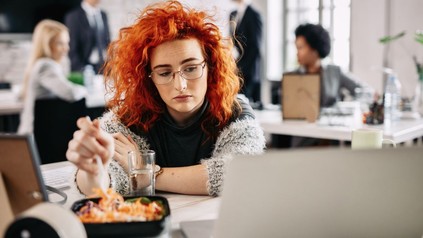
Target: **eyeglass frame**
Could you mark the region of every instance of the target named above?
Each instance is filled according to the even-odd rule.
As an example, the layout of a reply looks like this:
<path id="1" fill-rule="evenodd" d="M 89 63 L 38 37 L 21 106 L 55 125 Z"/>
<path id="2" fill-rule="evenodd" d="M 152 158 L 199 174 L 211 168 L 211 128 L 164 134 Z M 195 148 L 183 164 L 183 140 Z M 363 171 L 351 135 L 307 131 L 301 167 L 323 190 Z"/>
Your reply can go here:
<path id="1" fill-rule="evenodd" d="M 165 85 L 171 83 L 175 78 L 176 73 L 178 73 L 180 77 L 187 81 L 194 80 L 198 79 L 202 77 L 204 73 L 204 69 L 207 64 L 206 60 L 205 59 L 200 63 L 187 65 L 187 67 L 190 66 L 201 66 L 201 74 L 200 76 L 196 78 L 188 79 L 183 76 L 183 72 L 182 72 L 185 68 L 175 71 L 170 72 L 171 74 L 170 79 L 168 82 L 164 83 L 156 83 L 153 78 L 152 74 L 156 72 L 153 69 L 152 72 L 147 76 L 152 80 L 154 84 L 159 85 Z"/>

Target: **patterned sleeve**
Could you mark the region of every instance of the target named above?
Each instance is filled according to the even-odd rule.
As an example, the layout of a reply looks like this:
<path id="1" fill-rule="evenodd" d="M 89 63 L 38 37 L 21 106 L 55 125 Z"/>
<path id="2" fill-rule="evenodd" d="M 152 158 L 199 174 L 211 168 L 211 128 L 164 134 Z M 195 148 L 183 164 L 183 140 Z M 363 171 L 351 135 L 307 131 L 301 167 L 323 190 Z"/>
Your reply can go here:
<path id="1" fill-rule="evenodd" d="M 125 136 L 130 135 L 137 144 L 140 150 L 148 149 L 149 146 L 145 140 L 131 131 L 118 120 L 112 112 L 106 112 L 100 120 L 100 125 L 102 129 L 111 134 L 115 133 L 120 132 Z M 111 180 L 111 186 L 113 189 L 121 194 L 125 195 L 129 194 L 129 180 L 127 172 L 123 168 L 118 162 L 112 159 L 109 165 L 108 170 Z"/>
<path id="2" fill-rule="evenodd" d="M 218 138 L 211 158 L 202 160 L 201 163 L 207 167 L 208 179 L 207 189 L 210 195 L 215 196 L 219 195 L 222 189 L 224 173 L 226 164 L 231 161 L 233 155 L 253 155 L 262 153 L 265 147 L 265 141 L 264 134 L 257 120 L 255 119 L 247 118 L 242 120 L 238 120 L 232 123 L 225 129 L 222 132 Z"/>

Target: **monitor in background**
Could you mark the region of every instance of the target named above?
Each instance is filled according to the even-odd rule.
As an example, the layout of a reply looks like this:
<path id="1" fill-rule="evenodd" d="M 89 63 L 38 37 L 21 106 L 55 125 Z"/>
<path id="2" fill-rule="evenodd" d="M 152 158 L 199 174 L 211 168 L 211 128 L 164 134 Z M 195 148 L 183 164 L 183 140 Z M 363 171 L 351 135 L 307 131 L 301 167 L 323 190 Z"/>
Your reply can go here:
<path id="1" fill-rule="evenodd" d="M 51 19 L 64 23 L 64 16 L 67 12 L 81 3 L 81 0 L 8 0 L 2 0 L 0 3 L 0 41 L 31 40 L 32 33 L 37 23 L 44 19 Z"/>
<path id="2" fill-rule="evenodd" d="M 214 227 L 214 237 L 364 237 L 423 237 L 423 147 L 406 148 L 370 150 L 332 149 L 276 151 L 271 151 L 259 156 L 248 158 L 234 159 L 229 166 L 225 180 L 219 216 Z"/>

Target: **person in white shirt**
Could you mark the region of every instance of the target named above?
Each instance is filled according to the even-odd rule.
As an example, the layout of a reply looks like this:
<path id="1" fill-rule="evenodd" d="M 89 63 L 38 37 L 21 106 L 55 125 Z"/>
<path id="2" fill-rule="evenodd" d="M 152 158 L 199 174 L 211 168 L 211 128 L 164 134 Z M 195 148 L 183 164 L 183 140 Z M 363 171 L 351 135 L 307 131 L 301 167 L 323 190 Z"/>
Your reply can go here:
<path id="1" fill-rule="evenodd" d="M 73 83 L 68 80 L 66 75 L 66 71 L 62 64 L 66 60 L 69 49 L 69 35 L 67 27 L 59 22 L 51 20 L 42 20 L 35 28 L 33 36 L 33 43 L 29 61 L 24 77 L 23 93 L 24 107 L 20 117 L 20 124 L 18 130 L 18 134 L 28 134 L 33 133 L 34 109 L 34 104 L 37 99 L 43 99 L 58 98 L 70 102 L 77 101 L 85 97 L 87 93 L 85 87 Z"/>

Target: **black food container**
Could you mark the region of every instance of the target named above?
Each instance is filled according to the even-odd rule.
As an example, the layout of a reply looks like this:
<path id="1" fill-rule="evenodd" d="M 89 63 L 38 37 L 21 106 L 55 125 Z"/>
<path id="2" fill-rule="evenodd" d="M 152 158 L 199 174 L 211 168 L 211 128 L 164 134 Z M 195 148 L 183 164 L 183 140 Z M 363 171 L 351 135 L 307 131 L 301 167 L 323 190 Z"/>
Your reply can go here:
<path id="1" fill-rule="evenodd" d="M 142 196 L 147 198 L 152 201 L 160 201 L 163 205 L 165 213 L 162 219 L 155 221 L 118 222 L 108 223 L 83 223 L 88 237 L 90 238 L 123 237 L 121 238 L 142 237 L 149 237 L 160 236 L 170 231 L 171 222 L 170 219 L 170 209 L 168 201 L 165 197 L 157 196 Z M 89 198 L 76 201 L 72 206 L 71 209 L 74 213 L 78 212 L 89 200 L 97 204 L 100 198 Z M 138 198 L 141 196 L 128 196 L 123 198 L 125 200 Z"/>

